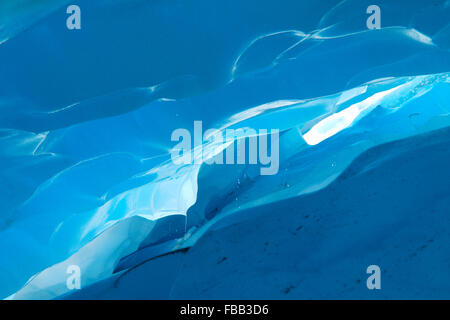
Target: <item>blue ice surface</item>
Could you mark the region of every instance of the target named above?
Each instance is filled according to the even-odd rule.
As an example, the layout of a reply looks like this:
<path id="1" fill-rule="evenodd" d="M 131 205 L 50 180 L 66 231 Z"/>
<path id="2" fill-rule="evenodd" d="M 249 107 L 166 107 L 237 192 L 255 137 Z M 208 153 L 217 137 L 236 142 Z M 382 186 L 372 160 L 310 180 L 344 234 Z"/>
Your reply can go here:
<path id="1" fill-rule="evenodd" d="M 376 1 L 381 9 L 382 29 L 368 31 L 366 9 L 373 1 L 349 0 L 212 1 L 200 0 L 151 1 L 137 0 L 70 1 L 82 9 L 82 30 L 68 30 L 65 25 L 67 1 L 48 0 L 37 3 L 30 1 L 0 3 L 0 230 L 0 297 L 17 299 L 88 298 L 94 299 L 123 298 L 450 298 L 448 254 L 449 200 L 450 50 L 450 1 Z M 277 175 L 261 176 L 258 165 L 177 165 L 170 160 L 171 133 L 179 127 L 192 131 L 195 120 L 201 120 L 204 128 L 280 129 L 280 163 Z M 378 292 L 367 290 L 365 268 L 372 263 L 383 267 L 383 289 Z M 71 293 L 66 285 L 67 266 L 80 265 L 82 290 Z M 217 145 L 204 145 L 213 153 Z"/>

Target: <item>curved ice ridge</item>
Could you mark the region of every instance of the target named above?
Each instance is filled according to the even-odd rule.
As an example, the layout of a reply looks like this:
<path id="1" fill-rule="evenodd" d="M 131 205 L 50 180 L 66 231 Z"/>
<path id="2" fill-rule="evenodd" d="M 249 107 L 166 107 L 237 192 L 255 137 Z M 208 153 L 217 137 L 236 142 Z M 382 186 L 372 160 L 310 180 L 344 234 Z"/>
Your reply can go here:
<path id="1" fill-rule="evenodd" d="M 176 165 L 169 160 L 143 173 L 132 176 L 126 183 L 130 186 L 147 177 L 152 177 L 138 186 L 129 188 L 124 192 L 101 196 L 106 201 L 103 205 L 68 218 L 59 225 L 52 235 L 52 239 L 61 243 L 61 235 L 67 243 L 67 234 L 76 229 L 71 246 L 67 253 L 74 252 L 69 258 L 47 269 L 33 277 L 13 298 L 50 298 L 65 292 L 64 287 L 65 271 L 70 264 L 79 265 L 84 271 L 84 286 L 111 274 L 122 257 L 132 253 L 140 247 L 154 246 L 172 239 L 178 239 L 152 254 L 157 255 L 169 251 L 192 246 L 203 233 L 220 219 L 244 208 L 252 207 L 318 190 L 332 182 L 351 162 L 356 156 L 373 146 L 450 125 L 450 108 L 443 103 L 449 96 L 449 73 L 432 75 L 409 77 L 377 81 L 330 96 L 304 101 L 281 101 L 261 106 L 250 116 L 242 112 L 222 128 L 237 127 L 251 127 L 251 123 L 264 123 L 264 119 L 270 117 L 272 128 L 280 128 L 283 132 L 280 138 L 280 169 L 282 174 L 271 177 L 259 176 L 253 166 L 235 165 L 213 166 L 204 164 Z M 32 203 L 46 194 L 51 198 L 52 188 L 61 188 L 57 181 L 66 174 L 62 172 L 39 189 L 24 205 L 23 211 L 29 213 L 32 209 Z M 85 164 L 81 162 L 74 167 L 66 170 L 68 174 Z M 211 151 L 211 157 L 215 154 L 214 148 L 222 146 L 206 145 Z M 93 252 L 102 252 L 95 255 L 95 261 L 90 258 Z M 398 131 L 392 133 L 391 128 L 394 124 Z M 286 119 L 295 119 L 291 124 Z M 212 203 L 217 208 L 210 208 Z M 423 105 L 429 106 L 425 111 Z"/>

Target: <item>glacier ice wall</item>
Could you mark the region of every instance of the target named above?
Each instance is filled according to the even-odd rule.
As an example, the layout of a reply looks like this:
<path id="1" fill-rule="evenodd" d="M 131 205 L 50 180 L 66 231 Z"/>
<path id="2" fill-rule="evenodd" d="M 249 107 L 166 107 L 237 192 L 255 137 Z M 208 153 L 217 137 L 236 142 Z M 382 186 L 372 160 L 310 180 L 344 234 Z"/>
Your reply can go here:
<path id="1" fill-rule="evenodd" d="M 19 7 L 5 0 L 0 21 L 0 113 L 0 229 L 1 249 L 0 295 L 12 298 L 53 298 L 66 293 L 67 265 L 81 266 L 83 288 L 127 269 L 146 259 L 192 247 L 219 222 L 230 216 L 235 224 L 246 219 L 244 211 L 299 197 L 326 188 L 363 152 L 379 145 L 444 128 L 449 125 L 450 67 L 450 4 L 445 1 L 378 1 L 382 11 L 382 30 L 367 30 L 365 10 L 370 1 L 189 1 L 157 2 L 116 0 L 112 1 L 75 1 L 84 11 L 82 31 L 70 32 L 61 21 L 66 16 L 64 2 L 46 1 L 34 6 L 25 0 Z M 273 176 L 259 176 L 259 167 L 248 165 L 176 165 L 170 160 L 171 132 L 179 127 L 191 130 L 195 120 L 202 120 L 204 129 L 251 128 L 280 130 L 280 172 Z"/>

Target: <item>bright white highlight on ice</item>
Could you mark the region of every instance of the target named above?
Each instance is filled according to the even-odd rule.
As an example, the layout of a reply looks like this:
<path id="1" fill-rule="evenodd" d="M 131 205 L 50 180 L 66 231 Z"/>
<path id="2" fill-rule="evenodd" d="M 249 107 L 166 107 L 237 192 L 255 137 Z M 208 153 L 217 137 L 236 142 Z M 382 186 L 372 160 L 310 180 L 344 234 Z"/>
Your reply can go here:
<path id="1" fill-rule="evenodd" d="M 310 145 L 316 145 L 346 128 L 350 126 L 363 111 L 368 111 L 377 106 L 382 99 L 387 95 L 399 88 L 397 87 L 377 93 L 362 101 L 354 104 L 349 107 L 322 120 L 311 128 L 303 137 L 306 142 Z"/>

